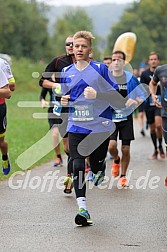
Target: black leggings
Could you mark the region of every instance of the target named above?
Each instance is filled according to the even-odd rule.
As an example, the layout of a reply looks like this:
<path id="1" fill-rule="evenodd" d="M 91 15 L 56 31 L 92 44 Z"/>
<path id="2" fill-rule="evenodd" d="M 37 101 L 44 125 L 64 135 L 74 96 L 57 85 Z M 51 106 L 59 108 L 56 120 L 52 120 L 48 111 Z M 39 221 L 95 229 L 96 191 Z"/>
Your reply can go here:
<path id="1" fill-rule="evenodd" d="M 86 156 L 81 155 L 78 150 L 78 146 L 85 137 L 89 136 L 85 134 L 79 134 L 69 133 L 69 143 L 70 155 L 73 161 L 73 167 L 74 183 L 74 187 L 77 199 L 79 197 L 85 197 L 86 192 L 85 175 L 85 160 Z M 83 149 L 89 149 L 90 145 L 92 148 L 92 143 L 97 141 L 101 138 L 105 139 L 104 140 L 89 156 L 90 164 L 91 169 L 94 174 L 96 174 L 100 171 L 104 171 L 106 167 L 105 160 L 106 155 L 107 153 L 109 141 L 109 133 L 98 133 L 96 134 L 92 134 L 91 133 L 90 138 L 87 142 L 82 145 Z"/>
<path id="2" fill-rule="evenodd" d="M 162 126 L 163 134 L 165 142 L 166 147 L 167 149 L 167 117 L 162 117 Z"/>

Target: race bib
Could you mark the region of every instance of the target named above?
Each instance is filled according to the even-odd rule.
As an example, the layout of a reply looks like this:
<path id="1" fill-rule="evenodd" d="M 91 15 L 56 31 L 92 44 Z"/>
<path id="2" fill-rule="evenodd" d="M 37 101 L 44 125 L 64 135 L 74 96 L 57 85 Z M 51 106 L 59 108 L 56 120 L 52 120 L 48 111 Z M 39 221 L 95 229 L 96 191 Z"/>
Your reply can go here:
<path id="1" fill-rule="evenodd" d="M 62 107 L 60 103 L 61 102 L 55 101 L 54 104 L 53 110 L 53 114 L 57 115 L 58 116 L 62 115 L 61 114 Z"/>
<path id="2" fill-rule="evenodd" d="M 121 110 L 117 110 L 113 112 L 112 119 L 113 122 L 119 122 L 127 120 L 127 116 L 124 116 Z"/>
<path id="3" fill-rule="evenodd" d="M 72 113 L 72 117 L 73 121 L 89 121 L 94 120 L 93 113 L 93 107 L 90 103 L 90 105 L 75 105 L 73 106 L 75 110 L 75 111 L 76 112 Z"/>

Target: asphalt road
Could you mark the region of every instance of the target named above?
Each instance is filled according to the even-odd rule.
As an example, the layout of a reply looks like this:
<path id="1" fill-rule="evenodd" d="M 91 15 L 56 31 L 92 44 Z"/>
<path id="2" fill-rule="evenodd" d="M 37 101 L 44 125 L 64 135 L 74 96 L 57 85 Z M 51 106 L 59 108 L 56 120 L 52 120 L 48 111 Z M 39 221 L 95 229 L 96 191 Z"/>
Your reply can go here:
<path id="1" fill-rule="evenodd" d="M 107 161 L 107 181 L 103 183 L 100 188 L 94 187 L 91 182 L 87 182 L 87 205 L 94 224 L 90 227 L 77 227 L 74 222 L 74 219 L 77 209 L 74 192 L 70 195 L 63 194 L 63 180 L 65 173 L 65 166 L 59 169 L 54 168 L 52 162 L 43 165 L 25 173 L 24 171 L 19 175 L 15 176 L 9 180 L 0 183 L 0 217 L 0 225 L 1 229 L 0 240 L 0 251 L 9 252 L 42 252 L 50 251 L 57 252 L 99 252 L 103 251 L 110 252 L 154 252 L 167 251 L 167 187 L 164 186 L 164 179 L 167 174 L 167 159 L 163 160 L 159 159 L 154 161 L 150 159 L 153 149 L 148 130 L 146 137 L 141 137 L 136 126 L 135 129 L 136 140 L 131 144 L 131 160 L 129 168 L 129 189 L 119 189 L 117 186 L 117 179 L 113 182 L 110 175 L 111 171 L 111 160 Z"/>

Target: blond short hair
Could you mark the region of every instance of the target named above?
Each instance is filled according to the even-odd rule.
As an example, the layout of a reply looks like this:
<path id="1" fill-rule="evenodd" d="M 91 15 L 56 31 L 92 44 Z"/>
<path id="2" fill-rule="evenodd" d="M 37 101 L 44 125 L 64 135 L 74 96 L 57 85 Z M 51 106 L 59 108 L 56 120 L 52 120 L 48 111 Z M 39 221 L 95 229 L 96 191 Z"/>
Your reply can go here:
<path id="1" fill-rule="evenodd" d="M 79 38 L 83 38 L 89 41 L 90 45 L 92 45 L 92 40 L 96 38 L 92 35 L 92 33 L 88 31 L 79 31 L 75 33 L 73 37 L 74 40 Z"/>

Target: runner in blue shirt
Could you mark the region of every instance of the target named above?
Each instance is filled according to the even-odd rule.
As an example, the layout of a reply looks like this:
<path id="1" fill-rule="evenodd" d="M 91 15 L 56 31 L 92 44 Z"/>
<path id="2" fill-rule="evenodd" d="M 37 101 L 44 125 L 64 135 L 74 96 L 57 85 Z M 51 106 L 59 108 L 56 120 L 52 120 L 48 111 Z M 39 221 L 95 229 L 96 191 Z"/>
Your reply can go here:
<path id="1" fill-rule="evenodd" d="M 67 129 L 69 136 L 69 143 L 70 155 L 73 159 L 74 185 L 79 210 L 75 218 L 75 223 L 83 226 L 92 224 L 89 213 L 86 206 L 86 186 L 84 177 L 85 171 L 85 158 L 90 155 L 90 164 L 92 171 L 94 174 L 94 184 L 97 185 L 104 179 L 106 165 L 105 164 L 105 159 L 108 147 L 110 133 L 113 129 L 112 116 L 111 109 L 108 102 L 96 99 L 86 99 L 86 90 L 92 87 L 99 92 L 106 91 L 111 91 L 118 87 L 113 84 L 108 75 L 108 69 L 104 64 L 92 61 L 90 61 L 89 56 L 92 51 L 92 41 L 94 38 L 90 32 L 84 31 L 79 31 L 74 36 L 74 53 L 77 63 L 63 69 L 61 82 L 63 96 L 62 97 L 61 102 L 63 106 L 69 105 L 73 107 L 69 113 L 69 119 Z"/>
<path id="2" fill-rule="evenodd" d="M 105 159 L 107 152 L 111 133 L 113 133 L 115 129 L 115 125 L 112 121 L 112 112 L 113 108 L 121 108 L 125 106 L 125 100 L 117 90 L 118 86 L 113 82 L 110 72 L 105 64 L 98 62 L 90 61 L 89 56 L 92 51 L 92 41 L 94 37 L 90 32 L 84 31 L 79 31 L 74 36 L 74 45 L 73 49 L 76 60 L 76 63 L 64 68 L 62 71 L 61 82 L 62 92 L 61 105 L 70 107 L 68 124 L 67 128 L 69 139 L 69 143 L 70 155 L 73 160 L 74 178 L 74 186 L 79 210 L 75 218 L 75 224 L 84 226 L 93 224 L 86 206 L 86 187 L 84 175 L 85 171 L 85 158 L 89 155 L 91 169 L 94 175 L 93 177 L 93 181 L 96 186 L 100 184 L 104 180 L 106 164 L 105 163 Z M 126 113 L 130 113 L 127 110 Z"/>

